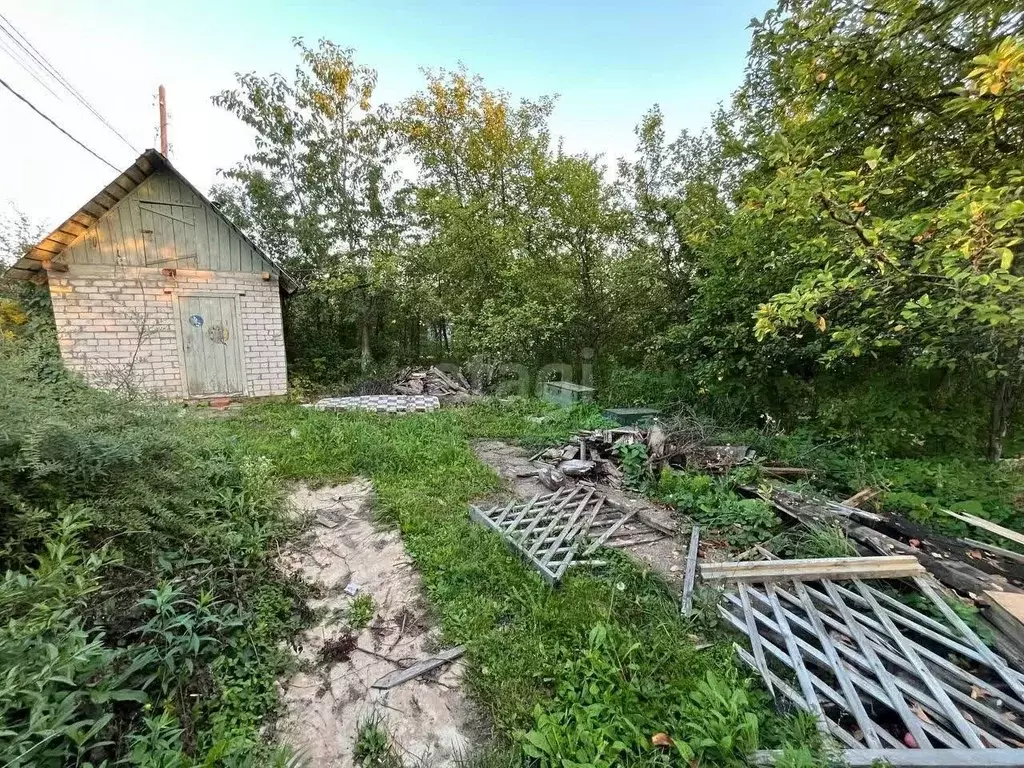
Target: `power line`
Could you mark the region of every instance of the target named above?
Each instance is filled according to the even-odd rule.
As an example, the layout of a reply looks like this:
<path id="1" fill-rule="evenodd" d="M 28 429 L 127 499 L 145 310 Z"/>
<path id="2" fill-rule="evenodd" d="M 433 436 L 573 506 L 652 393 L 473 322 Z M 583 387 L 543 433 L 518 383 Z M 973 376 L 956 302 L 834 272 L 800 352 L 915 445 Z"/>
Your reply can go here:
<path id="1" fill-rule="evenodd" d="M 105 164 L 116 172 L 121 174 L 121 169 L 115 166 L 76 138 L 52 119 L 41 111 L 26 98 L 11 87 L 7 82 L 0 78 L 0 84 L 39 115 L 70 139 L 93 156 Z"/>
<path id="2" fill-rule="evenodd" d="M 31 62 L 26 62 L 23 55 L 19 55 L 18 51 L 11 48 L 5 40 L 0 37 L 0 50 L 4 51 L 44 88 L 52 95 L 60 101 L 60 98 L 57 94 L 39 75 L 36 68 L 32 66 Z M 0 31 L 7 32 L 1 26 Z"/>
<path id="3" fill-rule="evenodd" d="M 0 30 L 5 34 L 43 68 L 44 72 L 59 84 L 78 101 L 98 120 L 135 152 L 140 152 L 137 148 L 115 128 L 109 122 L 61 73 L 17 28 L 7 17 L 0 13 L 0 19 L 11 29 L 9 30 L 0 25 Z"/>

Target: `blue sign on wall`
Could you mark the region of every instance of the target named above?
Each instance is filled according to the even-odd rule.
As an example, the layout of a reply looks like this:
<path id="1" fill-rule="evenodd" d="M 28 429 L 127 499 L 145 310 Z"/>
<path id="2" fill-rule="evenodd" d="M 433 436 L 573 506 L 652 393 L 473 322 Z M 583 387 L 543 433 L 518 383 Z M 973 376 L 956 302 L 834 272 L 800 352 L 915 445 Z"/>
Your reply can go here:
<path id="1" fill-rule="evenodd" d="M 202 327 L 204 323 L 203 316 L 196 314 L 189 316 L 189 323 L 193 326 L 198 327 Z"/>

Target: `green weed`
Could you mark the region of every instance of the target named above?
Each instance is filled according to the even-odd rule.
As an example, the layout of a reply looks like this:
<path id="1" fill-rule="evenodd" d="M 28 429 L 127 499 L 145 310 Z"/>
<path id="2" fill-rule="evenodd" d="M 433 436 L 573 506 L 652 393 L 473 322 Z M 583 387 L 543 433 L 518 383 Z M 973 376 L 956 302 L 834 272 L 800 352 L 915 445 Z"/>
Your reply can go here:
<path id="1" fill-rule="evenodd" d="M 672 504 L 699 524 L 708 527 L 735 547 L 744 549 L 770 539 L 779 529 L 780 523 L 772 508 L 762 500 L 742 498 L 734 492 L 735 480 L 731 478 L 713 478 L 707 475 L 679 472 L 665 467 L 661 475 L 657 489 L 657 495 L 666 502 Z"/>
<path id="2" fill-rule="evenodd" d="M 402 768 L 402 762 L 392 743 L 391 736 L 386 727 L 385 721 L 377 712 L 359 721 L 354 749 L 354 756 L 356 763 L 364 768 Z"/>
<path id="3" fill-rule="evenodd" d="M 375 606 L 372 597 L 367 593 L 361 593 L 354 598 L 346 610 L 346 619 L 348 626 L 352 629 L 357 631 L 362 629 L 369 625 L 373 618 L 375 611 Z"/>
<path id="4" fill-rule="evenodd" d="M 790 553 L 793 557 L 804 558 L 825 558 L 848 557 L 856 556 L 858 552 L 856 547 L 846 534 L 840 525 L 833 523 L 818 525 L 795 533 L 791 536 Z"/>
<path id="5" fill-rule="evenodd" d="M 647 465 L 648 453 L 646 445 L 642 443 L 616 445 L 612 450 L 619 461 L 623 476 L 624 483 L 627 488 L 638 490 L 646 486 L 649 480 L 649 469 Z"/>

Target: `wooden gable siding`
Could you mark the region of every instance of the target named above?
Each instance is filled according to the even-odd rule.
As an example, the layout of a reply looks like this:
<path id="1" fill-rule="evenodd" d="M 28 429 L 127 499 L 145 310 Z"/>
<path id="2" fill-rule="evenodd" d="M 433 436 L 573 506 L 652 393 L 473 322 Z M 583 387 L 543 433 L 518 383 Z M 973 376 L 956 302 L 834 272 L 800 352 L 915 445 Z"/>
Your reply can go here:
<path id="1" fill-rule="evenodd" d="M 57 260 L 70 264 L 102 265 L 254 272 L 277 271 L 235 231 L 218 211 L 195 195 L 175 174 L 159 170 L 146 179 L 64 249 Z"/>

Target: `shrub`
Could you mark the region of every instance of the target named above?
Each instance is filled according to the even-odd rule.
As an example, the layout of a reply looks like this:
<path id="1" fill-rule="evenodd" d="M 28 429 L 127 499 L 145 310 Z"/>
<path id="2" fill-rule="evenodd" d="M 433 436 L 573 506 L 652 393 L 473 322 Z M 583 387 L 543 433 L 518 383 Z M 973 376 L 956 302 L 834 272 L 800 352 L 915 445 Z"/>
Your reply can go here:
<path id="1" fill-rule="evenodd" d="M 264 719 L 276 713 L 275 677 L 290 660 L 280 646 L 301 624 L 299 597 L 274 569 L 270 551 L 291 530 L 281 513 L 281 495 L 272 463 L 259 456 L 246 456 L 178 408 L 123 400 L 82 386 L 39 344 L 17 340 L 0 345 L 0 608 L 0 663 L 6 672 L 0 683 L 0 764 L 44 766 L 111 763 L 124 758 L 159 766 L 242 764 L 261 754 L 270 757 L 257 732 Z"/>

